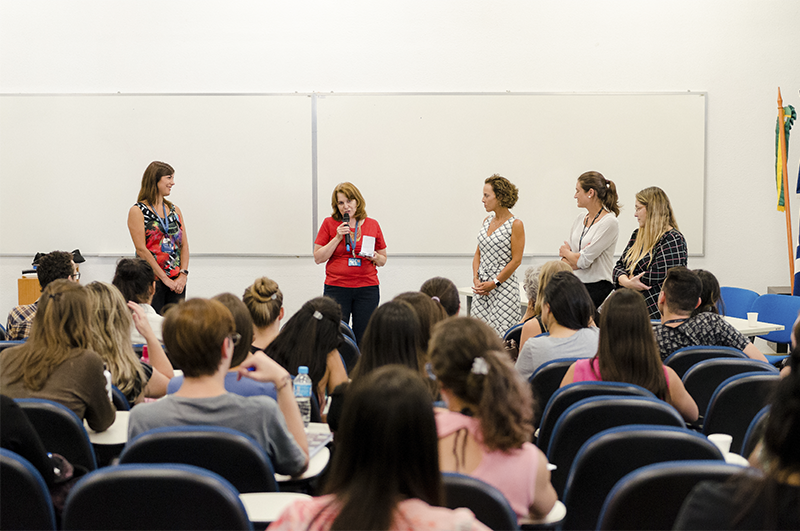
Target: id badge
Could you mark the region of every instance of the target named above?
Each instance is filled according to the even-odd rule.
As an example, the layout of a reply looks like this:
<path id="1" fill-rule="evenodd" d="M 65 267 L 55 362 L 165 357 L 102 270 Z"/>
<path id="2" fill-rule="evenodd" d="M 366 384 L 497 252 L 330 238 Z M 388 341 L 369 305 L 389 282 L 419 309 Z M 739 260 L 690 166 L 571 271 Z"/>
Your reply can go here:
<path id="1" fill-rule="evenodd" d="M 173 246 L 171 240 L 166 237 L 162 239 L 161 246 L 161 251 L 168 254 L 173 252 Z"/>
<path id="2" fill-rule="evenodd" d="M 359 258 L 348 258 L 348 266 L 351 267 L 360 267 L 361 265 L 361 259 Z"/>

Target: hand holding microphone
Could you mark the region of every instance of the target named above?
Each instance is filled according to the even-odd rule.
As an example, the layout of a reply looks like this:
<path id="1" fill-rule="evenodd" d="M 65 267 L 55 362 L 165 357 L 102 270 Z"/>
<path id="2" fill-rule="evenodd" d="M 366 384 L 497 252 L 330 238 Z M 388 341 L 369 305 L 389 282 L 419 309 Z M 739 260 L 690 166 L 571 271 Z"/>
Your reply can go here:
<path id="1" fill-rule="evenodd" d="M 352 243 L 349 224 L 350 218 L 349 213 L 345 212 L 343 215 L 343 223 L 347 225 L 347 233 L 345 236 L 346 250 L 350 253 Z"/>

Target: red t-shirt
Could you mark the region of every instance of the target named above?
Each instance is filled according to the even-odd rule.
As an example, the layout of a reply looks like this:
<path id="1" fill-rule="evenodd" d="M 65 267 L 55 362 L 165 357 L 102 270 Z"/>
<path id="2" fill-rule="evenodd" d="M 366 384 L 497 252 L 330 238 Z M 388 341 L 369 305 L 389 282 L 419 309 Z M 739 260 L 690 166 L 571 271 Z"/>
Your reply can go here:
<path id="1" fill-rule="evenodd" d="M 379 285 L 376 266 L 367 258 L 358 256 L 361 246 L 363 235 L 375 237 L 375 251 L 384 250 L 386 246 L 379 223 L 372 218 L 368 218 L 358 224 L 358 231 L 355 250 L 356 258 L 360 258 L 361 266 L 348 266 L 348 259 L 353 257 L 346 250 L 345 238 L 340 242 L 326 264 L 326 285 L 351 288 Z M 336 237 L 337 227 L 342 223 L 329 217 L 324 220 L 315 240 L 315 244 L 323 246 L 327 244 Z"/>

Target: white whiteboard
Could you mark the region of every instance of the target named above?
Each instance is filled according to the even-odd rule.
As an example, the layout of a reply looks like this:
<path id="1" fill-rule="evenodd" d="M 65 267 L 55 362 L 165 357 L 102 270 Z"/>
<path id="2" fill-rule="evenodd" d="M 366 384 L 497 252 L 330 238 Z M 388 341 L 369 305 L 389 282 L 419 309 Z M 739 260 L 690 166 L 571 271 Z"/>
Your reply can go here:
<path id="1" fill-rule="evenodd" d="M 492 173 L 500 173 L 518 186 L 521 197 L 512 212 L 526 224 L 526 255 L 556 255 L 580 210 L 573 199 L 576 177 L 588 170 L 599 171 L 617 184 L 622 206 L 617 253 L 621 253 L 637 223 L 633 216 L 634 193 L 648 186 L 660 186 L 669 196 L 691 255 L 703 255 L 705 148 L 705 93 L 631 95 L 533 94 L 495 94 L 491 95 L 351 94 L 318 95 L 317 109 L 318 153 L 318 217 L 330 216 L 330 192 L 341 180 L 354 182 L 365 196 L 369 215 L 380 221 L 390 254 L 473 254 L 478 230 L 486 214 L 481 203 L 482 184 Z"/>
<path id="2" fill-rule="evenodd" d="M 0 99 L 0 251 L 5 254 L 33 254 L 38 251 L 80 248 L 84 254 L 133 254 L 133 246 L 126 225 L 128 209 L 135 203 L 144 169 L 153 160 L 165 161 L 175 168 L 175 185 L 170 198 L 184 213 L 191 253 L 296 255 L 309 253 L 308 235 L 312 233 L 311 124 L 311 95 L 280 95 L 2 95 Z"/>

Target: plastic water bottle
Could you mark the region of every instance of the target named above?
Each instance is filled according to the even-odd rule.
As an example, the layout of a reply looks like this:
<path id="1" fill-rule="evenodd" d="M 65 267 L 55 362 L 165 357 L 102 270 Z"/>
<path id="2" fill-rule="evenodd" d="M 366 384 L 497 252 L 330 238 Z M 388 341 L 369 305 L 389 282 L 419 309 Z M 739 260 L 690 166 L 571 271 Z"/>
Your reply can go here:
<path id="1" fill-rule="evenodd" d="M 112 393 L 112 377 L 111 373 L 108 369 L 106 364 L 104 362 L 104 374 L 106 382 L 105 388 L 108 394 L 109 400 L 113 402 Z"/>
<path id="2" fill-rule="evenodd" d="M 295 378 L 293 384 L 294 395 L 297 401 L 303 421 L 305 427 L 308 427 L 310 421 L 311 405 L 312 381 L 308 375 L 308 366 L 300 366 L 298 369 L 298 374 Z"/>

